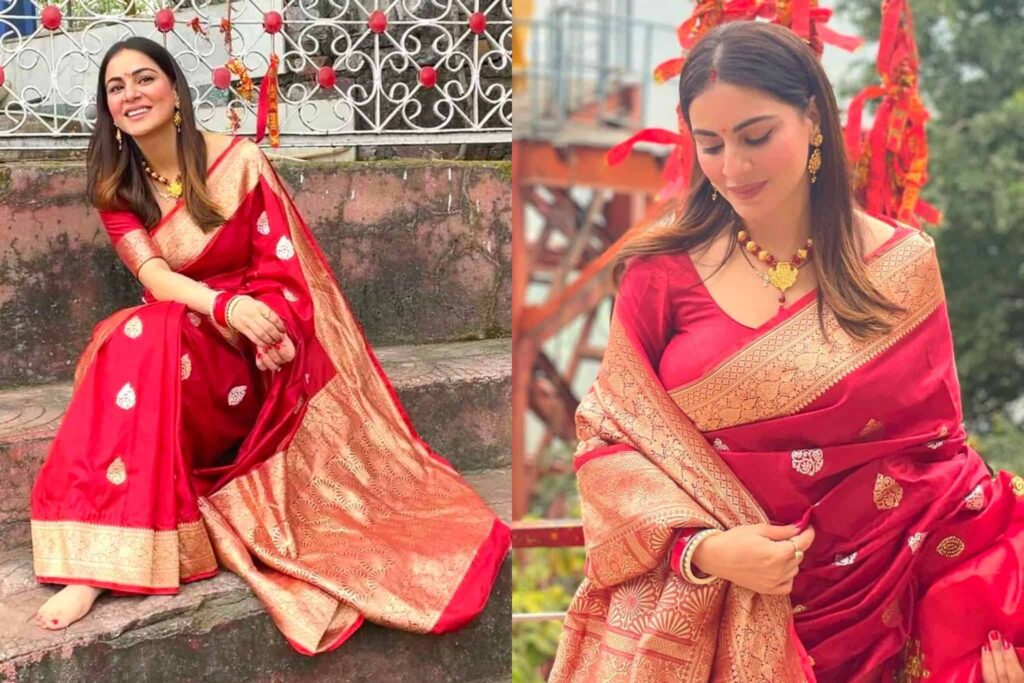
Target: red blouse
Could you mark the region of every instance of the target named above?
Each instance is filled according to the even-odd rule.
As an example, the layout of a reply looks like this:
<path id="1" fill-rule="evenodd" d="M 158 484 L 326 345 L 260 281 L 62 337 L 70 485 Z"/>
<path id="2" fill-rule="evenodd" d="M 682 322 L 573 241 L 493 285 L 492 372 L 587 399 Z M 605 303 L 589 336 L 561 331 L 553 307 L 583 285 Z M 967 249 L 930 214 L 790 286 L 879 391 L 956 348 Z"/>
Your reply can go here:
<path id="1" fill-rule="evenodd" d="M 790 305 L 780 308 L 776 315 L 756 328 L 739 323 L 724 312 L 713 299 L 687 251 L 634 258 L 627 264 L 615 303 L 617 314 L 630 323 L 665 388 L 671 390 L 697 380 L 763 332 L 780 323 L 817 297 L 817 289 L 812 290 Z M 914 228 L 898 227 L 889 239 L 866 256 L 868 262 Z"/>

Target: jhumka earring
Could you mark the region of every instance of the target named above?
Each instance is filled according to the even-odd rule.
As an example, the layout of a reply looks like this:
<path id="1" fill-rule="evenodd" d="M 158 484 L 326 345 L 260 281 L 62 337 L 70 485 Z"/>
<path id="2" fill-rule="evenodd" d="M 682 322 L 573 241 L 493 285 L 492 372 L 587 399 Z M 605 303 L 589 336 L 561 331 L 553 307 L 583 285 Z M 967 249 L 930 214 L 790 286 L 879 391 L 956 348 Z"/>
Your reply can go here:
<path id="1" fill-rule="evenodd" d="M 820 169 L 822 164 L 822 157 L 820 148 L 823 141 L 823 135 L 818 131 L 812 141 L 814 149 L 808 162 L 808 170 L 810 174 L 810 183 L 815 184 L 817 177 L 817 173 Z"/>
<path id="2" fill-rule="evenodd" d="M 711 198 L 712 198 L 712 201 L 717 201 L 718 194 L 717 192 L 717 188 L 714 188 L 713 191 Z"/>
<path id="3" fill-rule="evenodd" d="M 122 135 L 120 129 L 115 127 L 115 132 L 114 136 L 117 143 L 118 149 L 120 152 L 122 149 Z"/>
<path id="4" fill-rule="evenodd" d="M 178 102 L 175 107 L 175 112 L 173 118 L 173 122 L 176 128 L 176 132 L 180 134 L 181 130 L 182 118 Z"/>

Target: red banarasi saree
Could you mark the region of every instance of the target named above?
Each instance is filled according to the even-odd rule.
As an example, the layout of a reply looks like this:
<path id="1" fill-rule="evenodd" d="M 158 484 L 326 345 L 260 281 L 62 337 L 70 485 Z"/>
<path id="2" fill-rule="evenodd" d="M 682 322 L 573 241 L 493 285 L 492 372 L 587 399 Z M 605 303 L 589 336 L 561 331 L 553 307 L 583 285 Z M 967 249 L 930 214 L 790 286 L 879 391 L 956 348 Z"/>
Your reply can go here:
<path id="1" fill-rule="evenodd" d="M 706 371 L 666 390 L 644 344 L 650 330 L 662 328 L 660 307 L 648 286 L 631 289 L 650 298 L 616 302 L 607 350 L 597 380 L 578 408 L 577 470 L 587 548 L 586 576 L 570 606 L 551 681 L 608 682 L 885 681 L 980 682 L 980 649 L 992 628 L 1016 643 L 1024 636 L 1024 504 L 1024 479 L 1002 471 L 992 477 L 978 453 L 967 444 L 945 299 L 933 242 L 925 233 L 904 228 L 866 265 L 873 279 L 904 311 L 889 316 L 894 328 L 882 337 L 858 343 L 843 332 L 827 305 L 821 333 L 813 292 L 758 329 Z M 817 534 L 788 596 L 760 595 L 724 581 L 704 586 L 687 582 L 669 560 L 679 530 L 761 523 L 788 524 L 809 520 Z M 622 283 L 625 290 L 635 264 L 660 256 L 632 261 Z"/>
<path id="2" fill-rule="evenodd" d="M 140 305 L 117 312 L 99 323 L 76 367 L 73 396 L 33 491 L 31 523 L 35 572 L 40 582 L 90 584 L 122 593 L 174 594 L 182 583 L 214 575 L 219 564 L 247 580 L 294 649 L 309 655 L 336 648 L 367 619 L 381 625 L 418 632 L 444 632 L 465 624 L 483 609 L 510 543 L 509 531 L 452 467 L 417 436 L 310 232 L 270 164 L 254 144 L 237 138 L 210 167 L 208 187 L 229 220 L 205 235 L 180 204 L 149 232 L 128 212 L 102 213 L 103 222 L 119 256 L 135 275 L 146 260 L 160 255 L 176 271 L 216 289 L 254 296 L 278 312 L 297 351 L 294 359 L 275 373 L 257 370 L 251 341 L 177 302 L 156 300 L 147 290 Z"/>

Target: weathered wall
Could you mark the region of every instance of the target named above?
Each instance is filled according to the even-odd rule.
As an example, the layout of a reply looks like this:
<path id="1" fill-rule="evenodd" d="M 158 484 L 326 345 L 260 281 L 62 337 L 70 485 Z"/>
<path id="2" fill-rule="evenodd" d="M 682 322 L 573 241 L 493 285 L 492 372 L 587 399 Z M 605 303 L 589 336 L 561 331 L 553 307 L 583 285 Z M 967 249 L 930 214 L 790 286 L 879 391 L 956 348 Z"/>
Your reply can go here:
<path id="1" fill-rule="evenodd" d="M 510 335 L 510 163 L 398 160 L 371 162 L 275 162 L 373 344 L 403 344 L 500 337 Z M 69 379 L 76 360 L 94 325 L 113 310 L 139 302 L 140 286 L 120 264 L 84 194 L 84 166 L 79 162 L 0 165 L 0 387 Z"/>

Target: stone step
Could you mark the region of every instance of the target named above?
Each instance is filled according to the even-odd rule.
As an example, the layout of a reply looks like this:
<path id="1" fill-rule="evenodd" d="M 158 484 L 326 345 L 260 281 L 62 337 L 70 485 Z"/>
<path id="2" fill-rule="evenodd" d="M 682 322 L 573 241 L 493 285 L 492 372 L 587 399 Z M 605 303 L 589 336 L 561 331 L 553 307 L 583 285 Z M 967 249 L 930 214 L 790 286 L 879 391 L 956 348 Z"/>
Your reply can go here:
<path id="1" fill-rule="evenodd" d="M 418 432 L 461 472 L 509 466 L 511 366 L 510 346 L 507 339 L 378 348 L 376 353 Z M 0 551 L 29 542 L 28 516 L 31 487 L 70 399 L 71 384 L 62 383 L 0 391 Z"/>
<path id="2" fill-rule="evenodd" d="M 361 162 L 279 160 L 275 163 L 373 345 L 377 346 L 492 338 L 510 335 L 510 232 L 509 163 L 412 160 Z M 79 162 L 0 164 L 0 303 L 0 388 L 71 379 L 73 366 L 95 324 L 115 310 L 139 303 L 140 286 L 119 262 L 92 208 L 86 203 L 84 166 Z"/>
<path id="3" fill-rule="evenodd" d="M 294 653 L 243 580 L 225 570 L 214 578 L 188 584 L 175 596 L 123 597 L 101 596 L 90 614 L 64 631 L 44 631 L 30 622 L 35 610 L 58 588 L 35 583 L 28 548 L 0 554 L 0 678 L 21 683 L 67 683 L 84 681 L 209 682 L 334 681 L 388 683 L 392 681 L 491 683 L 510 680 L 511 644 L 511 562 L 507 559 L 484 612 L 464 629 L 441 636 L 425 636 L 381 628 L 368 623 L 332 653 L 310 657 Z M 511 511 L 510 474 L 506 468 L 466 474 L 467 480 L 507 522 Z"/>

